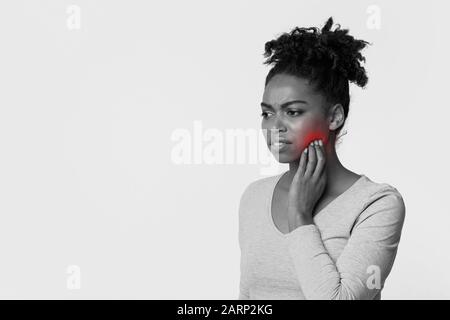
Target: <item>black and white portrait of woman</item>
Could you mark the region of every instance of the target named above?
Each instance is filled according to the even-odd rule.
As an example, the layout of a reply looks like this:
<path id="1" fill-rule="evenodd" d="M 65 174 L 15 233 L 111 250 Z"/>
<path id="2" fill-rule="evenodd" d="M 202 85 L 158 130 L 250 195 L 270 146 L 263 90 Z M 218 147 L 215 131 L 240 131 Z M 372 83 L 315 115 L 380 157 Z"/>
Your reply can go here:
<path id="1" fill-rule="evenodd" d="M 396 188 L 386 183 L 377 183 L 364 174 L 356 173 L 342 164 L 336 152 L 336 140 L 348 116 L 350 104 L 349 83 L 353 82 L 359 86 L 365 86 L 368 80 L 365 69 L 361 64 L 365 59 L 360 51 L 368 44 L 364 41 L 355 39 L 347 30 L 339 28 L 332 30 L 333 20 L 331 16 L 321 30 L 317 28 L 297 28 L 265 44 L 267 62 L 276 64 L 267 75 L 262 104 L 262 127 L 266 134 L 268 146 L 280 162 L 289 164 L 289 170 L 282 174 L 257 180 L 247 188 L 241 200 L 239 216 L 239 239 L 242 252 L 241 268 L 240 299 L 380 299 L 381 291 L 393 265 L 401 237 L 401 233 L 405 218 L 405 205 L 401 194 Z"/>

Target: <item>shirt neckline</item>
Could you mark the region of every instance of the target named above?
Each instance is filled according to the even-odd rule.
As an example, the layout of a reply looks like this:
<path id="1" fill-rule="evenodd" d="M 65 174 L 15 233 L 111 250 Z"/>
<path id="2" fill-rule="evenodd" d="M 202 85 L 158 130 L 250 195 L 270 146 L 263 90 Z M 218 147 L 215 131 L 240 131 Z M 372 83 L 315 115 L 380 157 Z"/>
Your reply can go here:
<path id="1" fill-rule="evenodd" d="M 276 177 L 270 189 L 270 196 L 268 210 L 267 209 L 268 215 L 268 219 L 272 229 L 274 229 L 275 233 L 284 238 L 291 234 L 291 232 L 285 234 L 278 229 L 273 220 L 272 215 L 272 205 L 274 193 L 276 187 L 282 176 L 288 172 L 284 172 L 277 176 Z M 332 205 L 334 205 L 353 190 L 357 185 L 367 178 L 364 174 L 359 174 L 362 176 L 357 180 L 349 187 L 345 191 L 339 195 L 318 212 L 314 215 L 313 219 L 314 219 L 325 211 L 329 210 Z"/>

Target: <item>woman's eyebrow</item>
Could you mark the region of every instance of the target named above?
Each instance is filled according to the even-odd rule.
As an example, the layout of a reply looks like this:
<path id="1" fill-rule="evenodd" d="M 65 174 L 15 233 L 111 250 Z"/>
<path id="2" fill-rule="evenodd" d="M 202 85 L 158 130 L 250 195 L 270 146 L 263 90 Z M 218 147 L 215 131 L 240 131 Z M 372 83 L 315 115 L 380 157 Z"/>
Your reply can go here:
<path id="1" fill-rule="evenodd" d="M 309 104 L 306 101 L 302 100 L 294 100 L 286 102 L 282 104 L 281 104 L 280 108 L 282 109 L 287 107 L 292 104 L 298 103 Z M 261 107 L 268 107 L 266 108 L 275 109 L 271 105 L 264 102 L 261 102 Z"/>

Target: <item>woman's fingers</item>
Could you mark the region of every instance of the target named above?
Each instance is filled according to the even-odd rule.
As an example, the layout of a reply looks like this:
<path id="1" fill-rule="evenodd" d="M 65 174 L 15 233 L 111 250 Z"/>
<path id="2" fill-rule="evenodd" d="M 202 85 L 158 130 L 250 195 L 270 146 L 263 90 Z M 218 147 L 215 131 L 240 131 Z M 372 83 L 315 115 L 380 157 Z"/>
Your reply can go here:
<path id="1" fill-rule="evenodd" d="M 319 140 L 319 142 L 317 146 L 316 145 L 317 158 L 317 162 L 315 170 L 313 176 L 315 177 L 313 178 L 319 179 L 324 169 L 326 160 L 325 155 L 324 148 L 322 140 Z"/>
<path id="2" fill-rule="evenodd" d="M 300 158 L 299 167 L 296 175 L 299 176 L 312 177 L 316 179 L 320 178 L 325 166 L 325 161 L 326 161 L 324 148 L 322 140 L 315 140 L 310 143 L 303 151 Z"/>
<path id="3" fill-rule="evenodd" d="M 317 160 L 316 149 L 314 145 L 314 141 L 310 143 L 308 153 L 308 162 L 306 167 L 305 176 L 306 177 L 311 177 L 313 174 L 316 166 Z"/>
<path id="4" fill-rule="evenodd" d="M 306 147 L 302 153 L 300 158 L 299 167 L 297 171 L 299 175 L 303 176 L 305 173 L 306 169 L 306 165 L 308 161 L 308 148 Z"/>

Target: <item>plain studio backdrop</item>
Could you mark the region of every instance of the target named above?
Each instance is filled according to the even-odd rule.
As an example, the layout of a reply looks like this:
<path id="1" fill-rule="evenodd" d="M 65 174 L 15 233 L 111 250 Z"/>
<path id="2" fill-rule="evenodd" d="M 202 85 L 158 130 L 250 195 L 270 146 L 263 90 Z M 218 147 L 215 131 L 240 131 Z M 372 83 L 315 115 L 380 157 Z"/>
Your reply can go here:
<path id="1" fill-rule="evenodd" d="M 238 295 L 239 276 L 238 207 L 241 193 L 252 181 L 287 170 L 287 164 L 267 171 L 267 162 L 233 159 L 233 149 L 224 145 L 233 141 L 225 134 L 229 129 L 260 133 L 260 107 L 268 66 L 263 65 L 264 43 L 297 26 L 322 27 L 329 16 L 352 34 L 373 44 L 364 49 L 369 82 L 364 90 L 352 84 L 350 114 L 337 152 L 345 166 L 378 182 L 390 183 L 402 193 L 406 206 L 406 218 L 395 264 L 383 290 L 382 299 L 450 299 L 450 276 L 448 183 L 450 158 L 447 145 L 450 114 L 448 103 L 449 46 L 447 16 L 449 10 L 445 1 L 166 1 L 15 1 L 3 1 L 0 7 L 0 256 L 0 298 L 235 299 Z M 230 160 L 221 164 L 220 157 L 208 156 L 207 145 L 219 145 Z M 254 139 L 244 147 L 244 151 L 256 144 Z"/>

